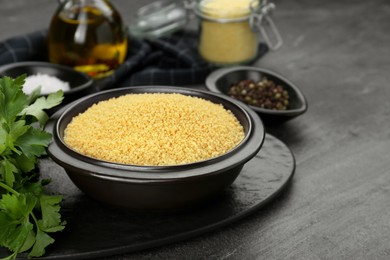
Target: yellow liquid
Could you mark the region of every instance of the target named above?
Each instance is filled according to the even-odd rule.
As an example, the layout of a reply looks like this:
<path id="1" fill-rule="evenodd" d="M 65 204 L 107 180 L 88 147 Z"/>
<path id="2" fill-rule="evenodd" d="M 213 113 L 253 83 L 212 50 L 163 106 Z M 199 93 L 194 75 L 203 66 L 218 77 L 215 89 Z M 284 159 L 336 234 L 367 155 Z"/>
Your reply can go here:
<path id="1" fill-rule="evenodd" d="M 210 62 L 223 65 L 236 64 L 246 62 L 256 57 L 258 41 L 257 36 L 251 29 L 248 20 L 222 23 L 223 22 L 204 20 L 201 23 L 199 48 L 199 52 L 204 59 Z M 211 18 L 217 18 L 231 19 L 249 16 L 250 10 L 249 8 L 250 0 L 233 1 L 229 0 L 211 0 L 201 2 L 201 12 Z"/>
<path id="2" fill-rule="evenodd" d="M 60 12 L 52 18 L 48 40 L 49 58 L 51 62 L 70 66 L 95 78 L 99 78 L 109 75 L 124 61 L 127 51 L 127 39 L 123 30 L 121 21 L 119 15 L 114 12 L 111 18 L 105 17 L 98 9 L 91 7 L 84 7 L 80 9 L 75 9 L 71 17 L 75 19 L 69 19 L 69 14 L 65 18 Z"/>

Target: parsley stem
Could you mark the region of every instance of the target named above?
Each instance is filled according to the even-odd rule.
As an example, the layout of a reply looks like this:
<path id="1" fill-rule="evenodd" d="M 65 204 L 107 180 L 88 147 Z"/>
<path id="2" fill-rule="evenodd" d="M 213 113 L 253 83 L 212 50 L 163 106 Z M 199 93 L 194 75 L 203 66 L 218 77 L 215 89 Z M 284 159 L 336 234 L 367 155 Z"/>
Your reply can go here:
<path id="1" fill-rule="evenodd" d="M 36 226 L 37 230 L 40 230 L 38 223 L 38 221 L 36 217 L 32 211 L 30 214 L 33 219 Z"/>
<path id="2" fill-rule="evenodd" d="M 1 182 L 0 183 L 0 187 L 4 188 L 6 190 L 11 193 L 16 195 L 20 195 L 18 191 L 17 193 L 17 191 L 13 189 L 9 186 Z"/>

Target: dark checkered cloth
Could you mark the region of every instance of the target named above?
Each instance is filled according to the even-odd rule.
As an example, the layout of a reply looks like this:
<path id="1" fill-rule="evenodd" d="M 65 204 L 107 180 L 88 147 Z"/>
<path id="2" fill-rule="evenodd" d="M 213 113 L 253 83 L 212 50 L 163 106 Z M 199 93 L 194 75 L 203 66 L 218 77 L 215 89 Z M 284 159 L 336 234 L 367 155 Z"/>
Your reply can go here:
<path id="1" fill-rule="evenodd" d="M 198 84 L 202 84 L 209 73 L 216 68 L 216 67 L 204 61 L 199 55 L 197 49 L 197 35 L 193 32 L 180 32 L 173 35 L 152 41 L 144 40 L 129 39 L 129 53 L 124 63 L 110 76 L 97 82 L 100 89 L 115 87 L 142 85 L 167 85 L 174 86 Z M 32 33 L 8 39 L 0 43 L 0 65 L 14 62 L 25 61 L 47 61 L 47 30 Z M 258 59 L 269 50 L 265 44 L 259 44 Z"/>

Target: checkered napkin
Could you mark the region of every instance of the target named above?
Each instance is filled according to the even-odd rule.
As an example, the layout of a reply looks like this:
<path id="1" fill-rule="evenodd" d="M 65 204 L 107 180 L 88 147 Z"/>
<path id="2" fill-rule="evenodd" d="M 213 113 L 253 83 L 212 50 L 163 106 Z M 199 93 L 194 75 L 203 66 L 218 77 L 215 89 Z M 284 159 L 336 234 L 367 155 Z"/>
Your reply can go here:
<path id="1" fill-rule="evenodd" d="M 102 80 L 97 81 L 98 90 L 116 87 L 144 85 L 165 85 L 176 86 L 198 84 L 203 84 L 208 74 L 217 67 L 201 59 L 197 50 L 197 34 L 194 32 L 181 32 L 162 38 L 154 40 L 145 40 L 129 39 L 129 52 L 125 61 L 112 75 Z M 25 61 L 47 61 L 47 31 L 43 30 L 20 36 L 8 39 L 0 43 L 0 65 L 14 62 Z M 265 44 L 259 44 L 258 59 L 269 50 Z"/>

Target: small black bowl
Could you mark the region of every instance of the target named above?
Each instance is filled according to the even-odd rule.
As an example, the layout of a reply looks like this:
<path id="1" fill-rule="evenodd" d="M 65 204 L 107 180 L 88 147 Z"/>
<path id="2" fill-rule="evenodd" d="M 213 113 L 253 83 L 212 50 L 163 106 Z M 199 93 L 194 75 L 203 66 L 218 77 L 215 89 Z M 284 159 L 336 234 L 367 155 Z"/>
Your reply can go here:
<path id="1" fill-rule="evenodd" d="M 231 85 L 241 80 L 250 79 L 255 81 L 259 81 L 266 78 L 284 87 L 284 89 L 288 91 L 290 100 L 287 110 L 275 110 L 267 109 L 250 105 L 249 107 L 258 113 L 265 124 L 279 124 L 298 116 L 306 112 L 308 107 L 307 101 L 303 94 L 298 87 L 288 80 L 272 71 L 256 67 L 246 66 L 236 66 L 238 67 L 221 68 L 211 73 L 207 78 L 205 83 L 208 90 L 218 93 L 228 95 L 228 91 Z"/>
<path id="2" fill-rule="evenodd" d="M 39 73 L 44 74 L 51 76 L 56 77 L 61 80 L 69 83 L 70 90 L 64 92 L 64 99 L 62 104 L 68 103 L 93 92 L 93 80 L 87 75 L 83 73 L 66 66 L 51 63 L 47 62 L 38 62 L 31 61 L 27 62 L 18 62 L 5 65 L 0 67 L 0 76 L 7 76 L 15 78 L 25 73 L 27 76 L 34 75 Z"/>
<path id="3" fill-rule="evenodd" d="M 62 166 L 75 185 L 79 187 L 84 193 L 97 200 L 115 206 L 139 209 L 156 210 L 188 207 L 209 198 L 232 184 L 240 172 L 244 164 L 255 156 L 262 146 L 265 135 L 263 124 L 257 114 L 241 103 L 231 98 L 218 94 L 205 91 L 175 87 L 153 86 L 146 87 L 131 87 L 114 89 L 93 94 L 76 101 L 54 114 L 46 126 L 46 130 L 54 135 L 53 141 L 48 148 L 48 155 L 57 163 Z M 230 151 L 220 156 L 198 162 L 188 164 L 168 166 L 140 166 L 114 163 L 100 160 L 85 156 L 73 150 L 64 143 L 64 131 L 74 116 L 83 112 L 95 103 L 127 94 L 135 94 L 139 93 L 177 93 L 201 98 L 223 106 L 234 114 L 243 127 L 245 136 L 242 142 Z"/>

